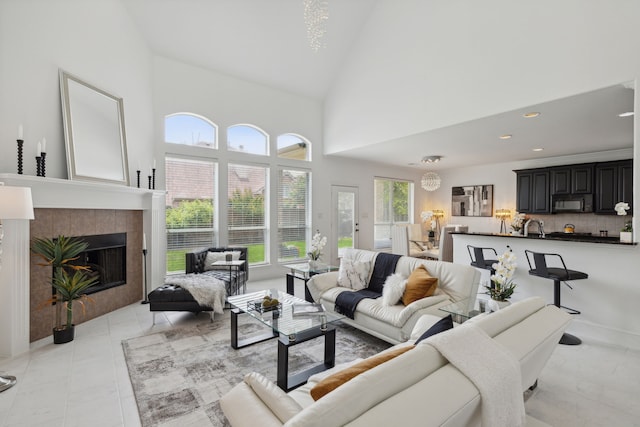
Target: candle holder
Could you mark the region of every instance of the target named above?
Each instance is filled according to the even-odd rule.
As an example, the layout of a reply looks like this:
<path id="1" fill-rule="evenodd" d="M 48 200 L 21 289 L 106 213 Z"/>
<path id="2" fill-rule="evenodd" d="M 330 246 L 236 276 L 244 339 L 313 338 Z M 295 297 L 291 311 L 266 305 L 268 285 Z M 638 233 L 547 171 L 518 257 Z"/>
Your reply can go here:
<path id="1" fill-rule="evenodd" d="M 148 177 L 148 189 L 152 190 L 152 177 L 150 174 Z"/>
<path id="2" fill-rule="evenodd" d="M 44 177 L 46 176 L 46 152 L 42 152 L 41 155 L 41 166 L 40 170 L 41 172 L 41 176 Z"/>
<path id="3" fill-rule="evenodd" d="M 140 188 L 140 183 L 141 171 L 139 170 L 136 171 L 137 175 L 137 188 Z"/>
<path id="4" fill-rule="evenodd" d="M 156 170 L 154 167 L 152 170 L 152 189 L 155 190 L 156 174 Z"/>
<path id="5" fill-rule="evenodd" d="M 23 174 L 23 146 L 24 140 L 22 139 L 17 139 L 17 158 L 18 174 Z"/>
<path id="6" fill-rule="evenodd" d="M 141 304 L 147 304 L 149 303 L 147 289 L 147 263 L 146 259 L 147 253 L 147 249 L 142 249 L 143 256 L 144 270 L 144 298 L 142 302 L 141 300 Z"/>
<path id="7" fill-rule="evenodd" d="M 41 176 L 41 156 L 36 156 L 36 176 Z"/>

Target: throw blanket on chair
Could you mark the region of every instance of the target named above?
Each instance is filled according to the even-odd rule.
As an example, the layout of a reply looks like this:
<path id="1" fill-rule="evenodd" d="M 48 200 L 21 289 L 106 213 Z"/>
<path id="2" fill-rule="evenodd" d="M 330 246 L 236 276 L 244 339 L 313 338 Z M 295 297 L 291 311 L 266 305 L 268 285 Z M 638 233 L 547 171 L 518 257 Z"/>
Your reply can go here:
<path id="1" fill-rule="evenodd" d="M 396 265 L 401 255 L 382 253 L 378 253 L 375 259 L 374 268 L 367 288 L 353 292 L 341 292 L 337 297 L 335 303 L 335 311 L 348 317 L 354 319 L 355 312 L 357 305 L 362 299 L 369 298 L 376 299 L 382 295 L 382 289 L 387 277 L 395 272 Z"/>
<path id="2" fill-rule="evenodd" d="M 213 308 L 214 313 L 222 314 L 226 297 L 226 286 L 224 281 L 207 275 L 197 274 L 186 274 L 184 275 L 170 276 L 165 278 L 165 284 L 177 285 L 187 290 L 200 305 Z"/>
<path id="3" fill-rule="evenodd" d="M 433 346 L 474 384 L 480 392 L 482 408 L 482 426 L 491 427 L 511 427 L 524 426 L 526 422 L 520 364 L 518 360 L 504 347 L 491 338 L 480 328 L 469 322 L 446 332 L 429 337 L 423 342 Z"/>

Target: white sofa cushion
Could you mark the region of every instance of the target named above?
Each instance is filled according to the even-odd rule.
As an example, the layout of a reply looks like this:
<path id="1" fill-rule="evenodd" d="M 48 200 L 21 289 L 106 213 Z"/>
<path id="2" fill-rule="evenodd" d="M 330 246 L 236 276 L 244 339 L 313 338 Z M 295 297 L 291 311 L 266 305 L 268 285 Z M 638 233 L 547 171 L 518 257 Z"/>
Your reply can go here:
<path id="1" fill-rule="evenodd" d="M 244 378 L 244 382 L 248 384 L 253 390 L 256 395 L 265 403 L 278 418 L 281 422 L 285 423 L 303 409 L 293 398 L 289 396 L 281 389 L 272 382 L 262 375 L 254 372 L 247 374 Z"/>

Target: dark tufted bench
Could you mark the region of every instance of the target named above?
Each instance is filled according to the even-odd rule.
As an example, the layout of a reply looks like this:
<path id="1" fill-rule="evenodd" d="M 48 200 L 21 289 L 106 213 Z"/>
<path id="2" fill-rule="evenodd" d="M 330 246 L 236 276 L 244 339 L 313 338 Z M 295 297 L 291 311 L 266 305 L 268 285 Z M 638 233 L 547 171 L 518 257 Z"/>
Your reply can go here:
<path id="1" fill-rule="evenodd" d="M 208 248 L 186 253 L 186 273 L 204 274 L 224 281 L 226 285 L 227 295 L 232 295 L 231 288 L 232 283 L 246 283 L 248 276 L 247 248 L 227 248 Z M 162 311 L 189 311 L 197 314 L 203 311 L 207 311 L 212 312 L 211 318 L 213 321 L 213 308 L 208 306 L 201 306 L 188 291 L 177 285 L 165 284 L 153 290 L 148 296 L 150 311 L 154 313 L 154 325 L 155 323 L 155 312 Z M 247 261 L 238 273 L 233 272 L 230 278 L 229 271 L 205 271 L 204 265 L 207 254 L 210 251 L 214 252 L 237 251 L 241 252 L 240 259 Z"/>

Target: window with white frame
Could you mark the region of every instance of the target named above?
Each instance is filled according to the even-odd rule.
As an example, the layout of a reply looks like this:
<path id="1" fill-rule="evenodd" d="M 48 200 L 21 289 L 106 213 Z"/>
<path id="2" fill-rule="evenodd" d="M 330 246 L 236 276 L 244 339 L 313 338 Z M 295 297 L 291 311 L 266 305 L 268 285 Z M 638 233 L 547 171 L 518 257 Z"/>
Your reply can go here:
<path id="1" fill-rule="evenodd" d="M 268 180 L 269 168 L 264 166 L 228 164 L 228 232 L 229 246 L 243 246 L 248 248 L 249 264 L 264 263 L 268 262 L 268 208 Z"/>
<path id="2" fill-rule="evenodd" d="M 374 246 L 376 249 L 391 248 L 391 229 L 394 224 L 404 224 L 412 222 L 413 202 L 413 183 L 408 181 L 398 180 L 383 178 L 374 178 Z"/>
<path id="3" fill-rule="evenodd" d="M 264 155 L 269 155 L 269 138 L 267 134 L 257 127 L 252 125 L 243 124 L 231 126 L 227 129 L 227 148 L 229 151 L 233 151 L 251 154 Z"/>
<path id="4" fill-rule="evenodd" d="M 218 129 L 216 125 L 204 117 L 190 113 L 177 113 L 166 116 L 165 121 L 165 142 L 178 144 L 204 147 L 217 149 L 217 133 Z"/>
<path id="5" fill-rule="evenodd" d="M 301 258 L 306 256 L 307 239 L 310 235 L 311 217 L 310 195 L 311 191 L 311 173 L 308 171 L 288 169 L 279 169 L 278 174 L 278 192 L 277 196 L 278 214 L 278 261 L 288 261 Z"/>
<path id="6" fill-rule="evenodd" d="M 217 240 L 216 213 L 217 163 L 209 160 L 166 157 L 165 161 L 166 193 L 167 273 L 185 272 L 185 253 L 199 248 L 216 246 Z"/>

